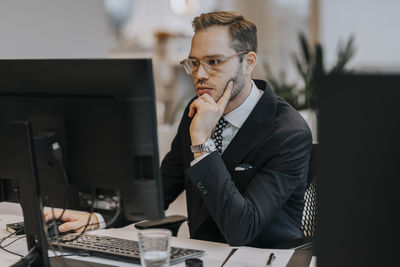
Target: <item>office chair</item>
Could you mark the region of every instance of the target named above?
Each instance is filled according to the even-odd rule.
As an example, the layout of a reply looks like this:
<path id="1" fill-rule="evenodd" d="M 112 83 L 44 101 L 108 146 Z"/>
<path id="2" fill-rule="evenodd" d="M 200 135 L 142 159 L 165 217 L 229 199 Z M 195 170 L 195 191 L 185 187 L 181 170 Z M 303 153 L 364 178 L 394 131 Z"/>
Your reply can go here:
<path id="1" fill-rule="evenodd" d="M 287 242 L 276 246 L 277 249 L 288 249 L 305 250 L 303 249 L 311 250 L 315 250 L 315 239 L 316 227 L 317 205 L 317 167 L 318 144 L 313 144 L 310 156 L 308 173 L 307 180 L 307 185 L 304 198 L 305 202 L 302 219 L 302 226 L 304 237 Z"/>
<path id="2" fill-rule="evenodd" d="M 308 173 L 307 186 L 305 194 L 305 203 L 302 220 L 302 228 L 305 236 L 314 236 L 316 232 L 316 225 L 317 203 L 317 191 L 316 176 L 317 178 L 316 169 L 316 157 L 318 148 L 318 144 L 313 144 L 309 162 L 309 168 Z"/>

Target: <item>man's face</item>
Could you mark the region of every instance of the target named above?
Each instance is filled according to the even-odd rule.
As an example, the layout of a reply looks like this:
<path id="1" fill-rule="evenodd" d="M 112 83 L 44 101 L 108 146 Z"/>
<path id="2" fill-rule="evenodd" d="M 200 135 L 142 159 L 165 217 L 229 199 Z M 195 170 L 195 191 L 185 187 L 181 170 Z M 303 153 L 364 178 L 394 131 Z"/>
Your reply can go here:
<path id="1" fill-rule="evenodd" d="M 242 89 L 245 81 L 243 65 L 239 60 L 239 56 L 235 56 L 222 63 L 216 68 L 218 70 L 207 70 L 201 63 L 196 71 L 193 71 L 192 76 L 195 88 L 198 95 L 199 96 L 205 93 L 209 94 L 215 101 L 219 100 L 223 93 L 227 84 L 230 80 L 234 81 L 231 97 L 232 100 Z M 207 61 L 210 59 L 219 59 L 231 56 L 237 53 L 231 46 L 231 41 L 228 30 L 226 26 L 212 26 L 196 32 L 193 38 L 189 58 L 196 59 L 202 61 Z"/>

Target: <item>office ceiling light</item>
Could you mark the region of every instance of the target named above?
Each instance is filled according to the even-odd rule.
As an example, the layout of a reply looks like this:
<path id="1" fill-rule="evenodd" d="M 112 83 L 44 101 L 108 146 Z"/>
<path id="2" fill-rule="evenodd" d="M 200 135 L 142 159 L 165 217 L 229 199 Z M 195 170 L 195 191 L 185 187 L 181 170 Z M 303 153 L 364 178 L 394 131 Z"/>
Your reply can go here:
<path id="1" fill-rule="evenodd" d="M 189 6 L 189 1 L 187 0 L 170 0 L 169 3 L 170 3 L 170 7 L 173 12 L 178 15 L 183 15 L 188 12 Z"/>

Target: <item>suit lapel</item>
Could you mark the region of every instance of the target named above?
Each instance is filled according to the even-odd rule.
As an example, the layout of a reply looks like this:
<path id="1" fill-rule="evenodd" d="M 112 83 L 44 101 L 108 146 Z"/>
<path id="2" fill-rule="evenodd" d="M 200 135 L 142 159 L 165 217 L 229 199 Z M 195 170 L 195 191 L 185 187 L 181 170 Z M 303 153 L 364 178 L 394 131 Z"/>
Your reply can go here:
<path id="1" fill-rule="evenodd" d="M 255 107 L 247 119 L 226 149 L 222 155 L 222 157 L 229 172 L 232 173 L 234 169 L 248 153 L 252 151 L 264 138 L 270 134 L 274 127 L 274 120 L 276 111 L 277 101 L 276 96 L 271 89 L 266 83 L 260 85 L 256 80 L 257 88 L 264 89 L 264 93 Z"/>

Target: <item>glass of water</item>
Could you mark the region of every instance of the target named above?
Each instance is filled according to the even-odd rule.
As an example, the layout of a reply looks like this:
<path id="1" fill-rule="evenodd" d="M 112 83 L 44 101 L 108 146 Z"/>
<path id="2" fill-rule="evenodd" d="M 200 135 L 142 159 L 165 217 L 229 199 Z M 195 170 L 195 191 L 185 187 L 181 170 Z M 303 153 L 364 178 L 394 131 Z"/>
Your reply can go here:
<path id="1" fill-rule="evenodd" d="M 139 243 L 141 263 L 143 267 L 160 267 L 169 266 L 170 256 L 170 247 L 171 231 L 166 229 L 149 229 L 138 232 Z"/>

